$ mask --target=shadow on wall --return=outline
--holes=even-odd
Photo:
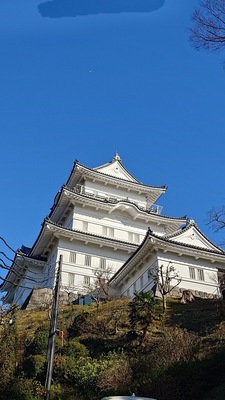
[[[42,17],[56,18],[67,17],[86,16],[90,15],[105,14],[132,13],[136,13],[141,12],[148,13],[156,10],[160,8],[165,4],[165,0],[54,0],[50,1],[46,1],[38,5],[38,10]]]

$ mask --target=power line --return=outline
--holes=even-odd
[[[7,247],[14,253],[16,254],[18,252],[14,250],[7,242],[4,238],[0,237],[0,241],[1,239]]]
[[[12,262],[13,262],[13,259],[9,258],[4,252],[0,251],[0,254],[4,255],[5,258]]]

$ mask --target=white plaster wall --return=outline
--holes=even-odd
[[[59,260],[58,252],[57,247],[57,243],[56,245],[49,257],[45,267],[43,271],[43,275],[42,288],[52,288],[55,286],[55,282],[57,270],[57,263]]]
[[[17,287],[15,291],[14,297],[14,301],[12,301],[20,307],[22,307],[22,306],[29,295],[31,291],[30,288],[18,287]],[[34,286],[30,286],[31,288]]]
[[[124,282],[118,288],[120,294],[126,295],[128,290],[132,298],[135,285],[135,290],[142,290],[146,291],[152,288],[153,284],[148,276],[148,270],[157,266],[163,265],[166,267],[171,260],[176,273],[178,273],[181,281],[178,287],[184,289],[202,292],[217,295],[219,294],[217,274],[217,269],[218,265],[211,264],[210,261],[204,260],[196,260],[191,257],[179,257],[175,255],[166,253],[166,257],[163,253],[158,253],[157,256],[151,256],[150,260],[137,268],[131,277]],[[204,273],[204,281],[197,279],[197,270],[196,273],[196,279],[190,279],[189,267],[203,269]],[[177,280],[175,279],[170,283],[173,285],[177,284]]]
[[[64,226],[67,228],[72,229],[73,227],[73,214],[72,211],[66,220]]]
[[[178,287],[209,293],[210,294],[219,294],[218,287],[218,280],[217,276],[218,268],[217,270],[218,265],[213,264],[209,261],[201,259],[196,260],[194,257],[186,256],[181,257],[167,253],[166,256],[162,254],[158,256],[158,261],[159,265],[163,264],[163,265],[167,266],[169,261],[172,261],[173,266],[175,270],[179,275],[182,280]],[[202,269],[204,274],[204,281],[199,280],[197,274],[197,269]],[[189,267],[195,268],[195,273],[196,279],[190,279]]]
[[[62,277],[62,285],[65,289],[69,284],[69,274],[75,274],[74,279],[74,290],[80,292],[81,292],[84,287],[84,276],[90,277],[90,283],[94,282],[96,278],[94,272],[99,269],[100,265],[100,258],[106,259],[106,269],[109,267],[113,274],[121,267],[128,257],[128,253],[124,251],[117,250],[116,252],[111,249],[104,246],[101,248],[98,246],[90,243],[86,245],[84,242],[75,240],[71,242],[71,241],[65,239],[61,239],[59,243],[58,252],[58,259],[60,254],[63,256]],[[76,252],[76,262],[71,264],[70,260],[70,252]],[[85,255],[91,255],[91,265],[89,266],[85,265]]]
[[[104,185],[104,183],[95,181],[95,182],[90,181],[86,180],[85,185],[85,192],[87,193],[108,197],[115,197],[119,199],[124,199],[128,198],[131,202],[133,202],[138,205],[144,207],[146,207],[146,194],[140,194],[137,192],[130,190],[129,192],[127,189],[119,187],[117,189],[115,186],[107,184],[108,185]]]
[[[104,232],[103,227],[110,228],[114,228],[114,238],[120,240],[127,241],[131,241],[130,238],[129,233],[131,233],[139,235],[138,239],[134,236],[133,242],[139,244],[141,243],[145,236],[148,228],[150,224],[139,220],[135,220],[126,212],[123,213],[118,211],[110,214],[101,210],[96,211],[92,208],[84,207],[84,208],[78,205],[74,208],[73,219],[73,223],[72,228],[78,230],[82,231],[86,229],[91,233],[99,235],[105,235]],[[163,225],[151,224],[151,229],[159,235],[163,235],[165,232]],[[84,228],[84,222],[89,225]]]
[[[133,296],[135,291],[147,291],[152,289],[154,285],[154,283],[151,276],[149,276],[148,271],[150,268],[154,268],[155,264],[156,264],[157,260],[155,256],[151,256],[150,261],[149,259],[148,263],[143,263],[136,268],[136,269],[132,271],[132,274],[128,274],[129,278],[128,279],[124,279],[121,285],[119,285],[117,289],[119,294],[122,295],[129,296]]]

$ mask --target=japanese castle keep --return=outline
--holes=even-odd
[[[179,275],[178,290],[188,289],[197,295],[203,293],[209,296],[220,295],[218,272],[225,269],[225,252],[206,238],[192,219],[164,216],[158,203],[159,198],[164,194],[167,188],[163,186],[156,187],[141,183],[127,171],[117,153],[110,162],[95,168],[89,168],[76,161],[66,183],[56,196],[48,217],[44,220],[39,234],[31,249],[23,247],[17,251],[11,267],[0,289],[5,293],[5,302],[18,304],[22,308],[35,288],[54,288],[57,272],[59,258],[62,254],[61,291],[77,295],[85,292],[85,287],[94,283],[96,270],[111,270],[111,286],[118,296],[133,296],[135,291],[149,291],[154,285],[150,271],[166,267],[171,263]]]

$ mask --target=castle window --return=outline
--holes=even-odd
[[[198,280],[204,281],[205,280],[204,275],[204,271],[201,269],[197,269],[197,274]]]
[[[85,276],[84,275],[83,280],[84,285],[90,285],[90,277],[89,276]]]
[[[83,221],[82,223],[82,227],[83,231],[88,231],[88,222],[87,221]]]
[[[109,235],[110,237],[114,237],[114,228],[109,227],[108,230],[109,228]]]
[[[104,258],[100,258],[99,267],[101,270],[106,270],[106,259]]]
[[[134,243],[138,243],[140,242],[140,238],[139,234],[131,232],[128,232],[128,239],[129,241]]]
[[[103,235],[105,236],[114,237],[114,228],[110,227],[103,226],[102,229]]]
[[[75,264],[76,264],[76,253],[74,252],[70,252],[69,257],[69,262]]]
[[[85,265],[87,266],[91,266],[91,256],[86,254],[85,257]]]
[[[195,274],[195,268],[193,267],[189,267],[189,275],[191,279],[196,279]]]
[[[75,282],[75,274],[73,273],[68,273],[68,283],[69,287],[73,287]]]

